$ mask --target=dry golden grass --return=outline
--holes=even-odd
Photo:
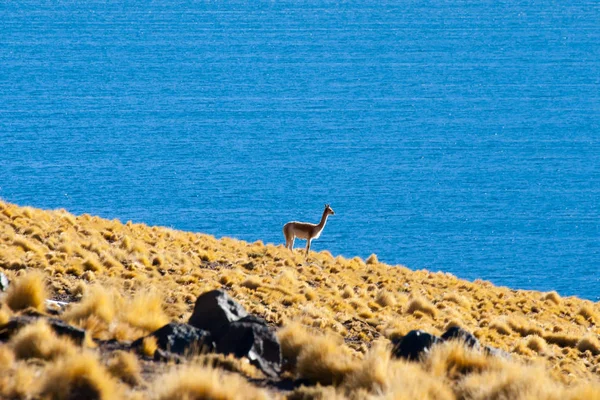
[[[317,386],[302,386],[296,389],[285,398],[288,400],[346,400],[349,398],[339,392],[337,388],[329,386],[324,387],[319,385]]]
[[[425,361],[425,368],[434,376],[449,379],[453,381],[457,381],[465,376],[475,373],[480,373],[491,370],[501,370],[503,365],[502,360],[485,355],[483,352],[469,348],[459,341],[450,341],[434,347]]]
[[[257,277],[252,276],[250,277],[249,277],[241,283],[241,286],[254,290],[259,288],[260,286],[261,288],[262,283],[261,279]]]
[[[226,355],[214,353],[208,353],[195,356],[190,363],[197,366],[207,367],[237,373],[249,378],[260,378],[264,377],[263,373],[258,369],[249,363],[247,359],[243,359],[237,358],[230,354]]]
[[[434,318],[437,314],[437,310],[433,304],[430,301],[423,297],[418,296],[412,299],[411,299],[406,308],[406,313],[415,315],[413,314],[419,313],[428,315]]]
[[[600,343],[596,335],[586,335],[578,341],[576,346],[579,351],[583,352],[590,351],[592,355],[596,355],[600,354]]]
[[[157,339],[153,336],[149,336],[144,338],[142,342],[141,353],[146,356],[148,357],[152,357],[155,353],[158,348]]]
[[[169,317],[165,314],[163,307],[163,299],[159,293],[148,290],[143,290],[137,292],[131,300],[125,302],[120,319],[132,326],[147,331],[153,331],[165,325],[170,321]]]
[[[376,255],[377,254],[372,254],[366,259],[365,263],[368,265],[376,264],[379,263],[378,259]]]
[[[7,369],[3,369],[0,373],[0,398],[7,399],[28,399],[32,397],[32,394],[37,393],[38,389],[38,377],[34,369],[25,364],[15,365],[11,368]]]
[[[581,316],[587,321],[593,324],[597,324],[598,318],[595,312],[590,304],[584,304],[582,305],[581,305],[576,314]]]
[[[181,368],[177,368],[168,374],[162,377],[156,384],[152,392],[156,393],[157,400],[194,400],[198,399],[215,400],[238,400],[246,399],[251,400],[255,399],[257,400],[268,399],[267,395],[262,391],[249,384],[241,378],[232,374],[228,374],[218,370],[210,368],[198,366],[186,366]]]
[[[355,391],[362,390],[371,393],[381,393],[388,389],[390,383],[391,357],[391,350],[389,345],[384,341],[375,342],[373,346],[361,361],[357,363],[353,370],[344,377],[343,387],[348,391]]]
[[[392,307],[396,304],[396,300],[392,293],[389,292],[384,290],[380,290],[377,295],[375,300],[377,304],[378,304],[382,307]]]
[[[84,320],[92,316],[96,317],[109,324],[115,316],[114,297],[117,294],[108,292],[106,289],[100,286],[93,286],[87,289],[82,301],[71,306],[63,316],[64,319],[70,322],[76,323]]]
[[[108,372],[116,378],[130,385],[137,385],[142,381],[141,374],[141,368],[139,364],[138,359],[134,354],[123,351],[118,351],[113,353],[111,358],[108,362],[107,366]]]
[[[349,374],[353,372],[357,365],[357,361],[348,350],[342,345],[341,340],[338,340],[332,336],[313,336],[311,340],[303,345],[298,356],[296,370],[299,377],[317,383],[325,385],[335,385],[340,383]]]
[[[7,308],[9,307],[1,307],[0,310],[0,327],[6,325],[9,321],[11,317],[11,311]]]
[[[555,291],[550,291],[552,292],[545,293],[542,298],[544,300],[546,300],[555,304],[558,305],[561,303],[561,298],[559,294]]]
[[[15,360],[15,356],[12,350],[9,346],[4,345],[0,345],[0,370],[5,370],[11,367],[13,364]]]
[[[367,259],[335,257],[328,252],[312,252],[307,262],[301,249],[292,253],[280,245],[255,243],[98,218],[88,215],[74,216],[63,210],[47,211],[0,202],[0,269],[13,282],[9,291],[0,301],[0,327],[13,315],[32,308],[44,313],[46,297],[72,302],[60,318],[85,329],[95,339],[136,340],[169,321],[187,322],[198,294],[217,288],[224,288],[247,309],[277,327],[283,354],[289,362],[289,374],[328,386],[293,390],[289,398],[399,398],[597,398],[600,321],[598,304],[571,297],[561,297],[555,292],[544,293],[496,287],[484,281],[467,282],[452,275],[381,264],[374,255]],[[92,365],[93,373],[81,385],[97,397],[120,397],[124,389],[128,397],[150,398],[155,388],[150,382],[165,382],[164,369],[152,372],[151,381],[139,380],[130,388],[136,374],[132,355],[117,354],[105,360],[116,379],[92,356],[58,337],[39,324],[17,334],[7,345],[0,345],[0,362],[7,366],[0,376],[0,397],[23,398],[45,395],[56,399],[80,386],[75,376],[88,376],[80,370],[68,369],[61,375],[64,360],[82,359],[81,365]],[[419,364],[389,359],[389,344],[381,337],[396,338],[415,328],[439,335],[450,326],[460,326],[474,333],[482,343],[511,353],[512,361],[493,358],[453,345],[437,347]],[[161,387],[162,398],[181,395],[191,398],[220,385],[226,375],[213,369],[232,371],[236,377],[253,377],[261,374],[237,360],[205,355],[201,358],[185,360],[187,367],[208,372],[200,372],[217,383],[194,385],[183,370],[168,376],[172,385]],[[258,389],[241,381],[239,388],[261,396],[280,396],[267,389]],[[156,349],[156,340],[146,339],[138,355],[152,357]],[[50,378],[64,382],[63,389],[52,390]],[[106,382],[106,390],[93,388]],[[118,369],[135,371],[118,375]]]
[[[41,384],[40,395],[44,398],[55,400],[72,399],[97,399],[105,400],[119,398],[119,389],[116,382],[100,363],[94,354],[84,352],[84,353],[60,359],[55,363],[48,366],[45,373]]]
[[[76,346],[67,338],[57,336],[44,320],[40,320],[21,329],[16,335],[11,338],[10,343],[17,359],[25,359],[36,358],[44,360],[54,360],[60,357],[76,354],[77,350]]]
[[[296,322],[286,324],[286,326],[279,330],[277,334],[281,347],[282,357],[288,360],[291,364],[296,365],[297,360],[300,353],[305,346],[312,341],[314,334],[308,331],[305,326],[297,322]]]
[[[6,304],[14,311],[22,310],[30,307],[43,312],[45,305],[45,301],[47,297],[47,293],[44,281],[44,276],[42,272],[37,270],[33,270],[21,276],[9,287],[6,298]]]
[[[546,352],[547,348],[547,344],[544,338],[541,337],[536,335],[534,335],[529,337],[527,343],[527,347],[537,353],[542,354]]]

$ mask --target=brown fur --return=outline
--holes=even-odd
[[[326,204],[319,224],[315,224],[303,222],[292,221],[285,224],[283,228],[283,231],[286,242],[286,248],[293,250],[293,246],[295,238],[298,238],[307,240],[306,255],[308,257],[311,241],[318,238],[323,230],[329,215],[333,215],[335,214],[328,204]]]

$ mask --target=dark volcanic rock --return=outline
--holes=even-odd
[[[205,293],[199,296],[196,301],[194,309],[189,321],[190,325],[209,332],[216,338],[222,336],[228,329],[229,324],[242,318],[247,316],[248,314],[242,306],[234,300],[223,290],[214,290]]]
[[[81,344],[84,342],[86,334],[85,330],[72,326],[61,320],[54,318],[45,318],[46,321],[56,334],[69,337],[77,344]],[[14,334],[23,327],[36,321],[43,317],[35,316],[18,316],[10,319],[8,323],[0,328],[0,341],[6,341]]]
[[[223,354],[232,354],[238,357],[247,357],[251,363],[261,369],[267,376],[276,377],[280,374],[282,361],[280,343],[272,330],[263,319],[248,314],[244,308],[234,300],[223,290],[214,290],[198,296],[189,324],[204,331],[208,331],[216,344],[216,350]]]
[[[152,336],[156,338],[158,347],[162,350],[175,354],[181,355],[191,353],[197,353],[203,351],[214,351],[215,347],[210,333],[187,324],[169,323],[147,336]],[[136,347],[141,345],[144,338],[140,338],[133,342],[132,346]]]
[[[432,346],[441,340],[440,338],[420,330],[413,330],[403,337],[394,347],[392,351],[392,355],[398,358],[402,358],[410,360],[418,360],[422,353],[427,353]]]
[[[449,340],[460,340],[464,341],[465,345],[471,348],[476,349],[480,349],[480,344],[478,339],[474,335],[460,327],[451,327],[443,334],[441,338],[446,341]]]
[[[268,376],[273,377],[277,377],[281,371],[282,359],[280,345],[278,339],[271,328],[267,326],[263,320],[254,316],[248,316],[237,321],[231,323],[226,333],[217,340],[217,351],[224,354],[233,354],[237,357],[247,357],[251,363],[259,368]]]

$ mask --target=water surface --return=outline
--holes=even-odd
[[[479,278],[516,288],[552,290],[597,300],[600,257],[600,3],[594,1],[452,2],[287,2],[66,2],[53,3],[1,2],[0,11],[0,197],[12,203],[84,213],[268,243],[283,243],[282,225],[292,219],[317,222],[326,202],[337,212],[312,248],[352,257],[375,253],[385,262],[448,272],[467,279]]]

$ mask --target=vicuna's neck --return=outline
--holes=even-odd
[[[323,229],[324,225],[325,226],[328,215],[327,210],[324,210],[320,223],[318,225],[319,229]]]

